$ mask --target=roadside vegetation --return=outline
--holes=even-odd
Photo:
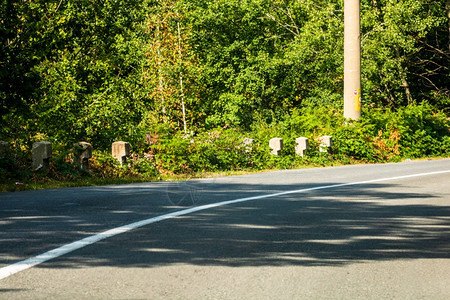
[[[121,183],[209,176],[214,173],[229,174],[277,169],[362,163],[390,162],[430,157],[449,157],[450,144],[448,114],[450,94],[449,1],[401,0],[361,0],[361,20],[363,115],[357,123],[343,120],[343,0],[326,1],[230,0],[92,1],[44,0],[20,1],[10,0],[1,2],[0,39],[0,140],[10,143],[10,150],[0,158],[0,187],[1,191],[53,187]],[[49,173],[43,174],[31,172],[31,147],[34,141],[52,141],[53,151]],[[80,141],[90,142],[94,149],[89,172],[78,171],[73,165],[73,144]],[[120,165],[110,154],[111,143],[120,139],[132,144],[132,155],[126,164]],[[305,157],[295,156],[295,137],[308,137],[311,148]],[[274,137],[283,138],[285,148],[280,156],[270,155],[268,140]],[[334,145],[328,153],[319,152],[317,138],[324,135],[333,135]],[[252,146],[243,144],[245,138],[254,139]]]

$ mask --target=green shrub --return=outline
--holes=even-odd
[[[168,139],[160,139],[157,144],[152,146],[152,150],[156,153],[155,157],[159,168],[176,174],[193,172],[212,171],[242,170],[246,169],[259,168],[262,154],[257,143],[250,147],[246,147],[242,143],[245,138],[243,134],[237,131],[233,130],[216,129],[211,131],[197,133],[195,136],[187,136],[183,134],[179,134]]]
[[[445,146],[448,139],[450,127],[446,115],[442,112],[434,112],[432,106],[425,104],[414,106],[409,106],[399,109],[398,114],[399,121],[396,125],[400,136],[400,150],[403,157],[419,158],[427,156],[431,156],[448,155],[448,147]]]
[[[336,128],[334,132],[336,143],[336,148],[339,155],[344,155],[371,162],[390,161],[397,161],[403,158],[419,158],[429,156],[448,156],[448,141],[449,125],[446,116],[443,112],[435,112],[431,106],[423,104],[421,105],[410,105],[395,111],[389,109],[383,110],[371,110],[365,113],[359,122],[352,123],[351,125],[344,125]]]
[[[54,157],[51,161],[49,174],[35,174],[30,171],[31,153],[22,149],[12,149],[12,153],[0,159],[0,181],[5,182],[24,180],[43,181],[47,180],[70,181],[79,181],[88,177],[108,179],[119,178],[141,178],[158,179],[161,175],[182,174],[192,174],[198,172],[236,171],[245,170],[284,169],[308,166],[326,166],[359,162],[394,162],[406,158],[418,158],[430,156],[449,156],[450,140],[449,132],[450,128],[446,114],[426,104],[406,106],[395,111],[390,109],[368,109],[357,122],[345,122],[341,111],[333,108],[308,106],[294,109],[280,121],[268,123],[266,118],[260,118],[251,125],[251,130],[246,132],[231,128],[219,128],[207,131],[200,131],[187,135],[182,132],[177,132],[166,125],[156,125],[151,128],[146,138],[135,132],[133,154],[126,164],[121,165],[111,155],[109,151],[94,151],[90,164],[90,173],[82,172],[74,167],[72,150],[65,150],[62,145],[54,144]],[[305,157],[295,155],[295,139],[301,136],[308,137],[311,148]],[[328,153],[319,152],[318,137],[332,134],[334,145]],[[269,140],[274,137],[283,138],[284,146],[280,156],[270,155]],[[250,147],[243,144],[244,138],[251,138],[255,141]],[[147,124],[138,130],[143,133]]]

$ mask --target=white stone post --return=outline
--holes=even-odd
[[[41,142],[37,142],[33,143],[32,150],[32,170],[35,171],[48,171],[49,167],[49,161],[52,156],[52,146],[50,142],[44,141],[39,141]]]
[[[250,152],[253,149],[254,139],[248,138],[244,138],[244,139],[241,144],[241,145],[245,150],[246,153]]]
[[[319,151],[322,152],[328,152],[329,149],[333,146],[332,137],[333,136],[323,136],[319,138],[320,143],[319,147]]]
[[[269,146],[271,149],[271,154],[276,155],[280,155],[283,148],[283,139],[281,138],[272,138],[269,142]]]
[[[74,143],[75,160],[74,162],[76,166],[82,170],[87,171],[89,170],[89,160],[92,156],[92,146],[90,143],[84,142],[80,142],[75,144]]]
[[[302,156],[303,158],[306,153],[306,150],[310,148],[308,138],[304,137],[298,137],[300,138],[296,138],[296,143],[295,150],[296,154]]]
[[[116,159],[118,160],[121,165],[127,162],[127,158],[130,154],[131,146],[128,142],[121,141],[117,141],[112,144],[112,156]]]

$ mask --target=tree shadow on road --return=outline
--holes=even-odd
[[[342,265],[367,261],[379,261],[405,259],[415,259],[450,258],[450,207],[433,204],[435,196],[411,191],[399,192],[395,185],[383,184],[367,184],[350,187],[342,187],[331,190],[311,191],[223,206],[156,223],[103,241],[56,260],[47,266],[64,268],[89,266],[152,267],[176,264],[212,265],[237,267],[246,266],[284,266],[288,265],[315,266]],[[255,191],[262,191],[265,187],[254,185],[216,185],[212,187],[206,187],[202,192],[203,201],[209,197],[225,196],[231,191],[253,191],[246,196],[252,196]],[[273,187],[272,191],[297,189],[298,186]],[[413,205],[405,203],[412,200]]]

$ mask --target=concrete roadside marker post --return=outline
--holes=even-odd
[[[281,138],[272,138],[269,142],[269,146],[271,149],[271,154],[273,155],[277,155],[277,156],[281,154],[281,150],[283,149],[283,139]]]
[[[319,151],[322,152],[328,152],[333,145],[332,136],[330,136],[326,135],[328,136],[323,136],[319,138],[320,143],[319,147]]]
[[[253,149],[254,139],[249,138],[246,138],[242,141],[241,145],[245,150],[246,153],[250,152]]]
[[[296,142],[295,151],[296,155],[299,155],[303,157],[305,156],[307,151],[310,147],[308,138],[304,137],[298,137],[297,139],[296,137]]]
[[[50,142],[44,141],[39,141],[41,142],[37,142],[33,143],[32,148],[32,168],[33,172],[40,171],[47,172],[49,169],[49,161],[52,156],[52,145]]]
[[[76,167],[84,171],[89,171],[89,160],[92,156],[92,146],[90,143],[84,142],[80,142],[75,144],[74,145],[74,152],[75,156],[74,163]]]
[[[128,142],[121,141],[117,141],[112,144],[112,156],[116,159],[118,160],[121,165],[127,162],[127,158],[130,154],[131,146]]]

